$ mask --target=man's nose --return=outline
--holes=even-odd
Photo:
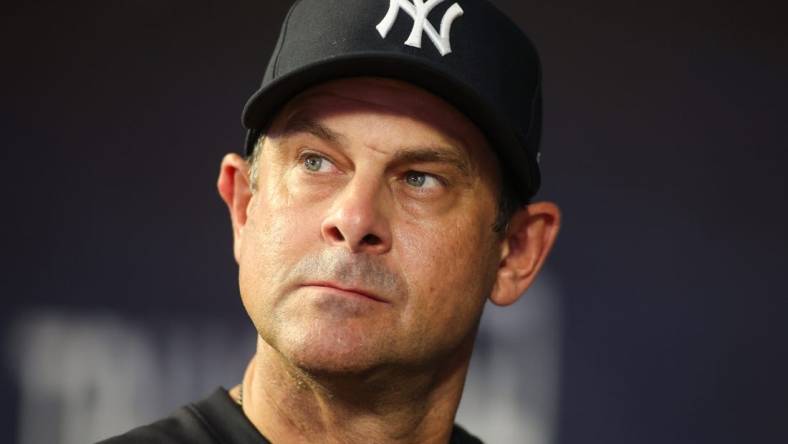
[[[385,214],[386,208],[385,190],[376,182],[355,177],[338,194],[328,214],[322,223],[321,232],[324,241],[332,245],[345,247],[354,253],[382,254],[387,252],[391,249],[392,237],[388,219]]]

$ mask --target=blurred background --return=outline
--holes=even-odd
[[[494,1],[527,31],[543,54],[545,86],[542,198],[557,201],[564,211],[564,228],[539,284],[513,308],[487,310],[458,421],[491,443],[701,443],[788,442],[788,325],[786,167],[788,102],[788,35],[784,2],[662,1]],[[3,5],[0,26],[0,120],[3,203],[0,285],[2,340],[0,439],[10,443],[82,443],[104,438],[152,420],[216,388],[234,386],[254,348],[254,334],[239,302],[229,223],[214,186],[223,153],[242,150],[241,107],[258,83],[290,1],[105,0],[70,2],[11,2]]]

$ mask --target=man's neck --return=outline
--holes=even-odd
[[[467,370],[472,344],[453,362],[448,362],[441,368],[430,372],[414,372],[408,373],[382,370],[363,375],[343,376],[318,376],[307,374],[294,367],[263,340],[259,338],[257,352],[247,368],[243,382],[243,410],[255,426],[272,442],[279,444],[310,442],[341,443],[447,443],[451,435],[455,413],[460,399]]]

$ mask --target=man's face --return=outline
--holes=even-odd
[[[393,80],[358,78],[329,82],[309,90],[289,102],[274,119],[259,159],[256,189],[247,209],[247,219],[238,236],[241,298],[262,339],[298,367],[317,372],[356,372],[393,365],[417,369],[444,361],[472,342],[483,305],[493,285],[501,255],[501,237],[493,231],[500,187],[497,164],[482,134],[469,120],[441,99],[411,85]]]

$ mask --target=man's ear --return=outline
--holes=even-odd
[[[501,251],[501,259],[494,288],[490,296],[490,300],[497,305],[506,306],[516,302],[532,283],[540,270],[557,237],[560,225],[560,211],[555,204],[547,202],[540,202],[531,204],[521,209],[512,216]]]
[[[233,235],[234,256],[237,262],[240,257],[243,227],[245,226],[247,218],[247,210],[252,197],[251,185],[249,179],[249,167],[247,162],[236,153],[226,154],[222,161],[217,185],[220,196],[227,206],[230,213]]]

